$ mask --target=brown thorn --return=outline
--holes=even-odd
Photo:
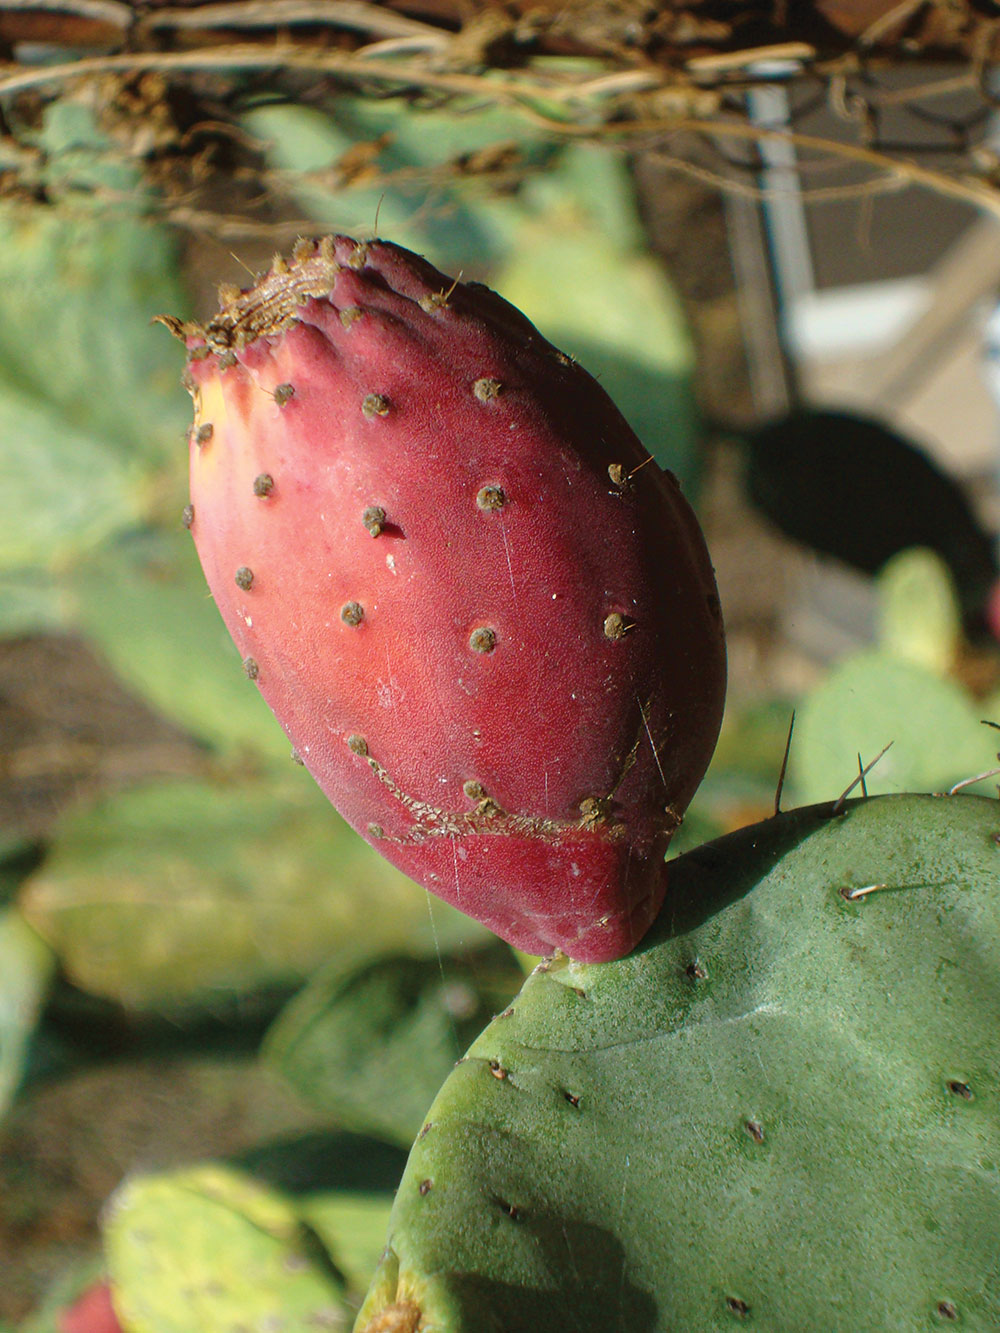
[[[186,341],[188,325],[185,321],[177,317],[169,315],[157,315],[152,317],[151,324],[159,324],[165,327],[172,336],[182,341]]]
[[[621,640],[628,632],[636,627],[636,622],[627,620],[624,615],[618,612],[612,612],[603,620],[603,631],[606,638],[613,641]]]
[[[383,395],[373,392],[367,394],[362,401],[361,410],[365,418],[370,421],[377,417],[383,417],[389,414],[390,408],[390,401]]]
[[[497,639],[496,633],[491,627],[481,626],[472,631],[468,641],[469,648],[473,651],[482,654],[492,653],[496,647]]]
[[[507,497],[502,488],[496,485],[486,485],[479,490],[476,496],[476,503],[479,508],[487,512],[496,512],[504,507]]]
[[[651,455],[645,459],[643,463],[638,465],[628,473],[625,479],[626,481],[630,481],[636,474],[640,470],[649,464],[649,463],[654,461],[654,456]]]
[[[381,506],[373,505],[367,507],[363,512],[361,518],[362,524],[374,539],[382,533],[387,517],[386,512]]]
[[[858,887],[854,887],[846,886],[840,889],[841,896],[847,901],[856,901],[873,893],[885,890],[889,887],[887,883],[874,883],[869,885]]]
[[[345,265],[353,270],[360,271],[365,267],[369,248],[369,242],[355,242],[354,248],[349,256],[344,261]]]
[[[425,313],[430,313],[447,307],[450,298],[459,284],[462,274],[461,270],[458,276],[454,279],[450,287],[445,291],[432,292],[418,299],[417,303]]]
[[[774,802],[774,816],[777,817],[781,813],[780,803],[786,776],[795,721],[795,710],[792,711],[776,788]]]
[[[489,402],[495,400],[503,390],[503,386],[501,382],[488,377],[480,377],[473,382],[472,389],[474,395],[480,402]]]
[[[758,1144],[762,1144],[765,1139],[765,1134],[764,1129],[760,1121],[753,1119],[748,1119],[744,1124],[744,1128],[748,1135]]]
[[[894,742],[889,742],[869,764],[864,767],[861,773],[841,794],[834,803],[831,810],[831,815],[836,816],[842,813],[845,802],[852,791],[859,785],[886,753]]]
[[[1000,768],[994,768],[963,780],[953,785],[947,792],[947,796],[953,796],[965,788],[975,784],[988,778],[1000,775]]]
[[[248,273],[255,283],[258,279],[258,275],[253,272],[249,267],[234,251],[230,250],[229,253],[231,258]]]

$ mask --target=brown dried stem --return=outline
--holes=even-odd
[[[705,20],[687,45],[680,42],[681,21],[687,13],[683,3],[663,6],[658,29],[651,19],[637,20],[641,30],[633,50],[620,43],[613,23],[601,50],[587,60],[537,57],[559,36],[570,12],[592,25],[597,11],[580,0],[568,0],[569,11],[479,10],[456,32],[449,25],[455,21],[447,7],[435,6],[435,20],[413,17],[405,0],[241,0],[138,12],[120,0],[16,0],[0,5],[0,22],[10,15],[66,14],[119,29],[120,41],[134,48],[47,65],[9,66],[0,74],[0,98],[26,93],[52,98],[80,81],[158,75],[168,84],[213,76],[236,89],[243,74],[279,91],[302,93],[302,76],[315,75],[314,105],[332,97],[335,86],[508,106],[555,137],[614,141],[623,148],[653,151],[679,169],[715,183],[721,189],[756,195],[755,180],[713,170],[674,148],[679,136],[692,136],[715,147],[736,142],[752,145],[783,142],[804,155],[803,172],[824,164],[854,169],[862,177],[805,191],[815,201],[916,187],[929,189],[1000,217],[1000,194],[985,173],[992,169],[988,152],[982,158],[982,172],[974,172],[970,134],[955,133],[950,151],[955,167],[921,164],[903,149],[882,150],[875,139],[878,111],[963,91],[989,98],[981,88],[985,60],[994,48],[1000,24],[955,25],[953,6],[871,3],[858,7],[874,17],[853,36],[821,54],[806,32],[814,30],[821,3],[807,7],[813,13],[813,29],[790,17],[773,35],[793,38],[747,48],[738,45],[740,8],[723,7],[732,16],[728,27]],[[751,123],[739,111],[743,92],[753,86],[761,59],[782,59],[805,73],[854,129],[852,141],[833,140],[789,129],[769,129]],[[936,34],[947,30],[965,52],[966,69],[945,79],[936,78],[906,89],[872,87],[872,60],[892,61],[891,42],[905,33],[913,44],[912,22],[934,21]],[[493,43],[505,43],[508,59],[493,59]],[[141,49],[149,39],[174,49]],[[328,46],[330,30],[339,30],[338,46]]]

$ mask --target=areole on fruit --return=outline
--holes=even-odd
[[[188,380],[196,407],[191,446],[192,533],[212,592],[246,666],[307,767],[351,824],[413,878],[523,949],[598,961],[626,953],[649,927],[663,897],[663,852],[711,757],[721,718],[725,673],[724,641],[714,579],[700,530],[673,477],[658,470],[597,382],[545,342],[525,317],[485,287],[453,282],[417,256],[389,243],[338,237],[300,243],[247,291],[226,290],[219,313],[203,325],[164,320],[189,346]],[[470,783],[485,793],[470,810]]]

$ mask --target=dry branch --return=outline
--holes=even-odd
[[[167,143],[176,158],[190,141],[192,126],[214,124],[236,144],[239,100],[249,80],[256,91],[332,109],[344,91],[464,106],[493,104],[517,109],[553,137],[586,137],[655,150],[689,172],[746,194],[757,188],[752,171],[733,172],[724,161],[725,144],[743,142],[752,167],[753,147],[781,137],[795,146],[805,164],[832,163],[842,173],[834,183],[806,186],[815,199],[912,187],[930,188],[998,215],[998,157],[982,140],[981,126],[994,100],[987,75],[997,53],[1000,19],[985,0],[810,0],[804,3],[736,3],[732,0],[690,0],[652,6],[633,0],[509,0],[503,6],[454,0],[242,0],[149,7],[108,0],[8,0],[0,5],[0,42],[10,57],[0,68],[0,108],[16,113],[25,96],[42,102],[70,94],[88,83],[107,89],[143,86],[133,115],[147,114],[158,97],[164,124],[176,113],[174,94],[181,89],[188,102],[188,120],[156,141],[157,152]],[[762,128],[747,117],[746,93],[777,70],[790,83],[807,83],[848,128],[834,140],[803,133],[794,119],[783,129]],[[962,94],[974,112],[963,120],[943,118],[942,143],[932,161],[916,160],[917,146],[880,140],[881,118],[890,111],[926,115]],[[886,71],[948,57],[954,72],[884,84]],[[686,134],[723,155],[718,163],[687,157],[677,146]],[[201,154],[201,175],[222,171],[233,154]],[[203,213],[188,195],[168,201],[168,211]]]

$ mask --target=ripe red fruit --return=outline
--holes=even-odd
[[[1000,642],[1000,579],[994,585],[989,596],[985,613],[987,624],[994,637]]]
[[[70,1307],[59,1314],[57,1323],[60,1333],[123,1333],[112,1303],[109,1283],[101,1281],[93,1284],[84,1291]]]
[[[245,664],[311,773],[350,823],[407,874],[530,953],[560,948],[580,960],[603,961],[629,952],[650,925],[664,894],[663,852],[712,755],[724,702],[725,654],[718,598],[701,532],[675,481],[652,462],[603,390],[587,373],[549,345],[520,313],[482,285],[455,283],[397,245],[340,238],[301,244],[246,292],[223,291],[221,312],[205,326],[169,323],[187,341],[196,414],[191,439],[191,530],[211,589]]]

